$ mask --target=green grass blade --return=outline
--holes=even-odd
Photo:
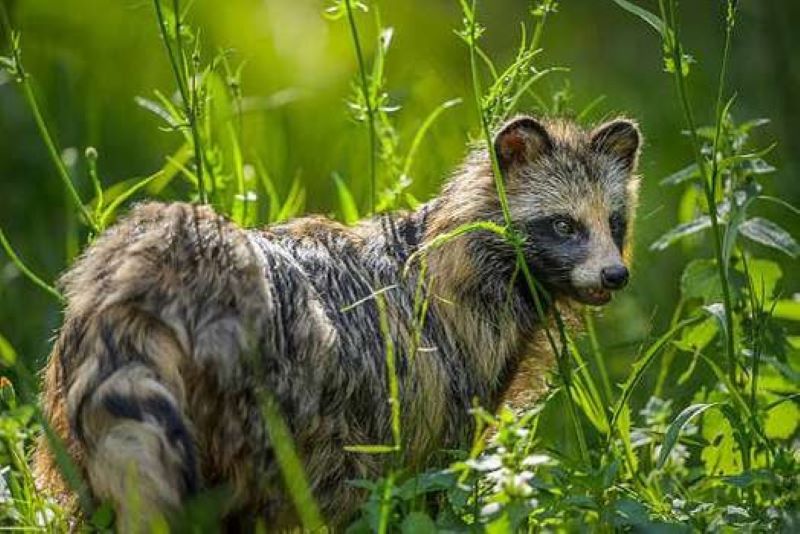
[[[701,403],[691,405],[684,409],[669,425],[666,432],[657,463],[657,468],[660,469],[664,466],[670,454],[677,442],[681,432],[692,419],[698,416],[708,409],[720,403],[715,403],[705,404]]]
[[[443,112],[462,103],[462,98],[456,98],[444,102],[435,108],[425,119],[417,130],[405,159],[402,172],[402,176],[409,176],[413,164],[418,150],[427,132]]]
[[[344,222],[348,224],[352,224],[356,222],[360,219],[359,213],[355,201],[349,188],[337,173],[333,173],[333,179],[336,187],[339,200],[339,205]]]
[[[102,229],[106,227],[107,222],[116,212],[120,205],[126,201],[139,191],[147,186],[162,175],[164,171],[159,171],[148,177],[142,178],[126,190],[117,196],[102,213],[99,223],[99,227]]]
[[[262,414],[265,420],[271,443],[288,491],[304,529],[308,531],[315,531],[323,528],[324,522],[308,484],[302,464],[294,446],[292,437],[276,402],[265,393],[262,393],[261,398]]]

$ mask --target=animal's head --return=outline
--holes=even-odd
[[[494,146],[504,178],[512,221],[524,238],[524,252],[534,276],[552,293],[573,298],[586,304],[599,305],[609,302],[612,292],[626,286],[629,274],[625,259],[629,224],[635,207],[638,180],[635,174],[641,138],[636,124],[626,119],[615,119],[588,132],[568,121],[542,121],[524,116],[510,120],[496,135]]]

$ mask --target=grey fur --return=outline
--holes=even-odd
[[[472,232],[428,253],[425,286],[430,305],[417,346],[413,313],[421,262],[407,263],[410,256],[438,235],[474,220],[503,222],[486,153],[475,151],[435,199],[414,212],[380,215],[349,228],[323,218],[305,218],[259,230],[242,230],[204,206],[145,203],[94,242],[61,281],[69,302],[64,322],[47,367],[43,391],[44,409],[89,480],[96,497],[113,501],[124,526],[134,513],[126,497],[134,479],[144,517],[174,511],[188,496],[202,488],[225,485],[231,489],[229,516],[264,517],[271,527],[295,523],[259,406],[260,391],[275,399],[292,434],[316,499],[330,522],[341,523],[356,510],[362,494],[345,481],[380,475],[381,457],[345,451],[344,446],[392,443],[384,341],[374,294],[382,290],[396,353],[402,412],[405,462],[422,468],[439,448],[463,447],[472,440],[473,422],[470,412],[473,400],[492,410],[510,396],[530,398],[542,391],[551,356],[538,348],[538,322],[526,287],[511,284],[515,258],[510,247],[488,232]],[[537,135],[535,148],[506,142],[502,132],[497,141],[508,163],[505,173],[515,227],[562,210],[582,216],[601,211],[590,223],[593,240],[582,260],[545,248],[546,239],[530,234],[526,250],[535,274],[556,299],[574,296],[569,274],[596,260],[596,243],[609,247],[607,216],[615,208],[632,215],[636,180],[631,178],[640,139],[634,125],[635,146],[593,142],[597,137],[566,121],[534,122],[547,133],[546,143]],[[49,453],[41,446],[37,462],[39,482],[55,491],[64,490]]]

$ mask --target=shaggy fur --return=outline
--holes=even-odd
[[[375,293],[381,289],[397,361],[406,463],[422,467],[437,450],[468,445],[474,429],[470,410],[474,401],[492,410],[510,394],[528,401],[542,391],[551,356],[540,348],[540,326],[529,291],[515,272],[514,249],[486,230],[467,234],[427,253],[424,286],[429,305],[418,340],[414,312],[421,262],[407,260],[431,240],[466,223],[482,220],[504,222],[486,150],[474,152],[437,197],[414,212],[379,215],[350,228],[324,218],[304,218],[258,230],[242,230],[206,206],[152,203],[137,206],[125,219],[98,238],[60,281],[68,300],[65,318],[45,372],[42,406],[99,500],[111,500],[123,522],[174,512],[187,498],[203,488],[228,487],[230,517],[263,517],[271,527],[295,523],[259,404],[264,394],[275,401],[291,432],[313,493],[332,525],[348,519],[357,508],[361,494],[345,481],[373,477],[381,473],[383,457],[344,451],[344,446],[392,443],[384,340]],[[605,265],[621,263],[625,225],[634,211],[639,132],[631,122],[617,119],[590,133],[567,121],[539,121],[523,116],[510,122],[499,132],[494,146],[504,175],[514,226],[526,239],[523,252],[535,276],[554,299],[572,298],[597,304],[608,298],[600,272]],[[57,492],[64,489],[49,452],[42,446],[36,463],[40,484]],[[129,509],[131,488],[138,492],[138,510]]]

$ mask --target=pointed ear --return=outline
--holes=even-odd
[[[504,125],[496,136],[494,142],[494,147],[500,166],[503,171],[515,164],[521,164],[534,161],[540,156],[550,151],[553,146],[552,140],[544,126],[532,117],[522,116],[511,120]]]
[[[636,167],[641,139],[641,135],[637,126],[634,122],[624,119],[617,119],[597,127],[591,134],[591,146],[593,150],[613,156],[620,162],[627,171],[633,171]]]

